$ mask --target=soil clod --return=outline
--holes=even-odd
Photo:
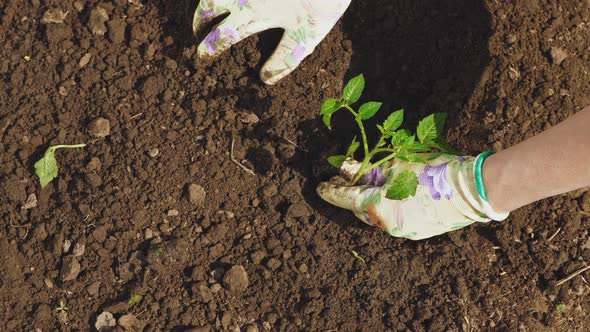
[[[193,205],[200,206],[204,204],[206,196],[206,192],[204,188],[201,186],[197,184],[189,184],[188,189],[188,194],[189,200]]]
[[[110,122],[108,119],[104,118],[98,118],[96,119],[90,123],[89,128],[88,128],[91,134],[92,135],[99,138],[103,138],[109,136],[110,134]]]
[[[60,274],[62,282],[75,280],[80,272],[81,267],[77,259],[73,256],[66,256],[63,259]]]
[[[241,292],[245,291],[249,285],[249,282],[247,273],[243,266],[239,265],[236,265],[226,272],[223,278],[223,283],[226,288],[232,291]]]
[[[91,32],[96,35],[103,36],[107,31],[107,27],[106,29],[105,23],[108,19],[108,12],[103,8],[98,6],[91,10],[88,23],[88,26]]]
[[[96,320],[95,327],[99,332],[110,332],[114,330],[117,324],[117,323],[112,313],[105,311],[98,316]]]

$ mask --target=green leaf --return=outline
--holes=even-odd
[[[439,137],[438,137],[430,144],[434,147],[448,154],[456,155],[460,155],[462,153],[461,152],[455,149],[448,144],[443,138]]]
[[[361,119],[363,120],[367,120],[371,118],[375,115],[382,105],[382,103],[380,102],[371,101],[366,103],[361,106],[358,113]]]
[[[342,99],[349,105],[353,104],[359,100],[365,87],[365,80],[362,74],[351,79],[347,84],[344,89]]]
[[[58,168],[57,161],[54,156],[55,148],[49,148],[45,153],[43,157],[38,161],[34,165],[36,172],[40,180],[41,187],[44,188],[58,175]]]
[[[417,142],[414,141],[413,143],[406,145],[403,146],[408,152],[413,153],[429,152],[431,150],[430,146]]]
[[[395,146],[402,146],[405,141],[408,140],[411,135],[410,131],[406,129],[402,129],[397,131],[393,134],[392,140],[392,144]]]
[[[81,148],[85,146],[85,144],[80,144],[76,145],[60,145],[49,147],[42,158],[36,162],[34,166],[36,174],[40,180],[41,187],[44,188],[54,179],[57,177],[59,171],[57,161],[55,157],[55,150],[62,148]]]
[[[386,196],[388,199],[397,200],[402,200],[415,195],[418,184],[418,177],[414,172],[406,170],[399,174],[397,178],[393,182],[390,187],[387,191]]]
[[[327,161],[334,167],[339,169],[341,168],[343,163],[347,158],[347,156],[343,155],[337,155],[335,156],[331,156],[327,158]]]
[[[403,123],[404,115],[404,111],[405,110],[401,109],[389,115],[387,119],[385,121],[383,125],[383,130],[384,128],[385,133],[393,134],[393,131],[397,130],[401,125]]]
[[[324,115],[331,114],[335,113],[340,107],[341,106],[339,102],[335,99],[331,98],[331,99],[326,100],[323,104],[321,108],[320,115]]]
[[[356,135],[353,139],[353,140],[347,151],[346,156],[347,157],[352,157],[359,147],[360,146],[360,142],[356,141]]]
[[[353,256],[358,259],[363,263],[366,263],[365,259],[357,252],[354,250],[352,250]]]
[[[132,306],[139,303],[142,299],[143,298],[142,296],[137,294],[133,294],[130,298],[128,302],[128,304]]]
[[[420,163],[427,163],[427,161],[415,153],[411,153],[404,149],[396,153],[396,154],[395,158],[408,162],[413,163],[417,162]]]
[[[331,126],[331,122],[332,114],[324,114],[322,118],[323,123],[326,125],[328,129],[332,129]]]
[[[384,127],[378,124],[376,126],[381,134],[384,135],[385,135],[385,131]]]
[[[447,116],[447,113],[436,113],[428,116],[419,122],[417,130],[417,134],[419,139],[421,143],[425,143],[433,140],[441,136],[443,131]]]

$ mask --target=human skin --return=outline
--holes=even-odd
[[[585,187],[590,186],[590,105],[569,118],[555,126],[535,136],[505,150],[499,152],[487,158],[483,165],[483,178],[489,202],[493,209],[498,212],[511,212],[521,207],[542,199]]]

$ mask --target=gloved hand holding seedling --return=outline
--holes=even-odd
[[[196,34],[207,22],[221,15],[229,13],[231,14],[212,30],[198,47],[198,57],[203,58],[215,57],[243,39],[259,32],[275,28],[283,28],[285,32],[281,41],[274,53],[263,67],[260,75],[263,81],[268,84],[273,84],[292,72],[315,48],[330,31],[348,7],[351,0],[334,0],[326,1],[304,0],[201,0],[195,13],[193,25],[193,29]]]
[[[360,98],[365,86],[365,78],[361,75],[352,79],[346,86],[340,99],[330,99],[325,102],[320,113],[326,126],[331,127],[331,118],[339,110],[347,110],[353,117],[360,130],[361,143],[354,138],[345,155],[331,156],[327,160],[341,171],[341,175],[319,185],[317,190],[319,195],[329,203],[353,211],[358,218],[370,225],[375,225],[394,236],[418,240],[442,234],[474,223],[505,219],[508,215],[495,213],[487,202],[481,178],[481,163],[490,154],[484,153],[476,158],[457,155],[441,136],[447,115],[441,113],[433,114],[420,121],[415,135],[406,129],[400,129],[403,122],[404,110],[399,110],[389,115],[383,124],[377,126],[381,136],[373,148],[369,148],[363,121],[371,119],[379,110],[382,104],[378,102],[367,102],[356,110],[352,107]],[[364,157],[361,162],[355,161],[353,157],[362,144]]]

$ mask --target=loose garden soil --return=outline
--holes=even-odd
[[[359,223],[352,214],[323,203],[313,191],[317,183],[334,175],[324,158],[346,147],[353,135],[348,119],[336,117],[333,133],[324,128],[317,114],[324,99],[338,95],[347,78],[365,73],[369,98],[384,101],[387,109],[406,108],[411,126],[430,112],[449,112],[449,143],[472,155],[487,149],[501,150],[544,130],[590,104],[590,6],[588,1],[355,0],[340,23],[298,70],[275,86],[264,86],[257,73],[282,35],[280,30],[265,32],[239,44],[210,65],[199,63],[194,54],[197,41],[190,28],[196,0],[72,1],[7,0],[0,2],[0,301],[0,331],[90,331],[103,311],[111,312],[118,324],[145,331],[236,331],[373,331],[396,330],[427,331],[587,331],[590,327],[590,288],[583,274],[559,286],[556,282],[590,262],[590,192],[583,190],[549,199],[515,211],[507,221],[476,225],[433,239],[416,242],[393,238]],[[60,176],[41,191],[33,166],[49,145],[87,143],[85,150],[58,150]],[[62,23],[50,23],[44,13],[57,9],[67,13]],[[232,162],[232,157],[255,173],[249,174]],[[68,310],[57,310],[61,300]],[[354,249],[367,263],[352,255]]]

